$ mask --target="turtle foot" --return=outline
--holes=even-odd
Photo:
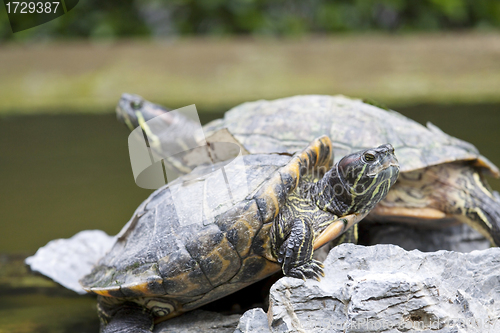
[[[303,265],[290,269],[287,275],[292,277],[299,278],[304,280],[307,278],[314,279],[318,281],[324,276],[323,265],[322,263],[314,259],[309,262]]]

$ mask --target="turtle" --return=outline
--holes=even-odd
[[[394,111],[364,101],[343,96],[313,95],[300,95],[270,101],[264,100],[243,103],[226,112],[223,118],[212,121],[203,127],[205,138],[193,137],[194,140],[206,139],[208,143],[216,134],[224,131],[228,140],[239,144],[246,153],[293,153],[299,151],[307,142],[320,135],[328,135],[332,140],[335,159],[355,151],[390,142],[396,150],[402,174],[387,196],[371,212],[365,220],[380,222],[403,223],[426,228],[439,228],[459,223],[465,223],[480,232],[494,246],[500,246],[500,195],[489,187],[484,175],[500,176],[499,170],[471,144],[446,134],[430,122],[426,127]],[[123,94],[116,108],[118,118],[132,129],[140,124],[147,131],[147,121],[166,112],[170,118],[165,118],[165,130],[156,149],[167,151],[173,137],[178,145],[188,138],[196,123],[180,114],[168,112],[167,108],[150,102],[137,95]],[[198,165],[199,161],[192,162],[185,156],[178,154],[166,163],[180,174],[188,172]]]
[[[349,230],[369,212],[387,193],[398,177],[399,167],[392,145],[386,144],[349,154],[333,165],[331,140],[325,135],[311,142],[306,148],[292,156],[280,154],[252,154],[241,156],[240,163],[234,165],[232,172],[228,171],[234,161],[223,161],[207,166],[203,165],[156,190],[137,209],[128,223],[122,228],[110,250],[80,282],[85,290],[98,295],[98,308],[102,332],[150,332],[156,323],[184,313],[236,291],[281,270],[285,276],[306,279],[319,279],[324,276],[322,263],[312,258],[314,250]],[[229,187],[230,195],[225,195],[227,184],[217,171],[224,169],[233,176],[234,186]],[[213,209],[207,211],[208,202]]]

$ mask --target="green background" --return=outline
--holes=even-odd
[[[111,38],[137,36],[174,36],[200,34],[217,35],[239,34],[248,35],[275,35],[284,36],[317,33],[373,31],[426,31],[471,29],[488,30],[498,28],[500,24],[500,1],[494,0],[384,0],[380,1],[358,0],[313,0],[309,1],[291,0],[173,0],[166,1],[154,0],[135,1],[131,0],[89,0],[79,2],[76,11],[71,11],[52,24],[28,31],[15,38],[51,38],[102,37]],[[0,39],[8,40],[13,38],[8,22],[3,22],[0,26]],[[75,1],[67,1],[71,4]]]

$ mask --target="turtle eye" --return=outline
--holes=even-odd
[[[132,109],[137,110],[141,108],[143,103],[142,102],[141,100],[135,100],[131,102],[130,103],[130,107],[131,105]]]
[[[365,161],[370,162],[374,161],[375,160],[375,156],[373,154],[369,153],[365,153],[363,157],[364,157]]]

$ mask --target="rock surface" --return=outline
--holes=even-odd
[[[500,332],[500,247],[465,254],[445,251],[426,253],[418,251],[408,252],[394,245],[380,245],[368,247],[344,244],[333,249],[325,262],[325,277],[319,282],[311,280],[305,281],[287,277],[281,279],[271,287],[269,315],[272,319],[270,328],[272,332],[406,332],[420,331],[445,332]],[[261,332],[248,330],[243,332]]]
[[[243,316],[240,318],[237,329],[233,333],[272,333],[269,327],[268,322],[267,314],[260,308],[256,308],[245,312]]]
[[[115,238],[100,230],[86,230],[78,233],[68,239],[58,239],[51,241],[46,245],[42,247],[32,256],[27,258],[25,262],[31,270],[46,276],[65,287],[82,295],[87,294],[78,282],[81,278],[91,272],[92,268],[98,261],[112,246]]]
[[[232,315],[226,316],[212,312],[200,310],[196,310],[185,314],[179,317],[160,323],[156,325],[153,333],[205,333],[209,332],[218,333],[233,333],[238,324],[241,315]]]
[[[279,280],[272,286],[269,300],[270,306],[267,314],[260,308],[249,310],[243,316],[237,315],[226,316],[212,312],[198,310],[156,325],[154,333],[183,332],[263,333],[278,332],[376,332],[392,333],[424,331],[429,332],[500,332],[500,247],[465,253],[443,251],[424,253],[416,250],[408,252],[395,245],[358,246],[351,244],[343,244],[332,249],[324,263],[326,276],[319,282],[311,280],[305,281],[286,277]],[[32,269],[50,277],[57,282],[77,292],[82,292],[77,281],[90,271],[93,264],[112,246],[114,238],[100,231],[83,231],[70,239],[52,241],[25,261]],[[370,235],[378,242],[408,239],[402,245],[410,249],[414,247],[429,251],[444,247],[460,251],[467,251],[488,246],[482,237],[464,226],[430,232],[409,232],[407,228],[386,226]],[[408,237],[400,237],[406,232]]]

